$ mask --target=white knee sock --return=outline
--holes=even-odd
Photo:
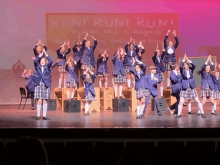
[[[101,80],[99,80],[99,84],[100,88],[102,88],[102,84]]]
[[[132,86],[131,85],[131,80],[129,79],[128,78],[127,83],[128,87]]]
[[[67,99],[71,98],[70,97],[70,91],[67,91]]]
[[[214,107],[215,112],[216,110],[216,102],[215,100]]]
[[[183,104],[179,103],[178,108],[178,115],[181,115],[182,110],[183,106]]]
[[[85,113],[89,113],[90,104],[89,103],[85,103]]]
[[[119,85],[119,97],[123,96],[122,95],[122,85]]]
[[[107,89],[107,86],[108,82],[105,82],[105,86]]]
[[[72,98],[74,98],[74,93],[76,92],[72,92],[71,97]]]
[[[59,78],[59,88],[61,88],[62,80],[62,78]]]
[[[117,97],[117,86],[114,87],[115,97]]]
[[[198,103],[198,106],[200,113],[204,114],[203,107],[201,103],[200,102],[196,102]]]
[[[64,80],[64,88],[66,88],[66,77]]]
[[[114,79],[113,77],[112,82],[113,88],[114,86]]]
[[[137,106],[137,116],[140,116],[140,106]]]
[[[132,81],[134,88],[135,86],[135,81]]]
[[[167,82],[167,87],[170,87],[170,79],[168,77]]]
[[[47,109],[47,104],[43,104],[43,117],[46,117]]]
[[[141,115],[143,115],[143,113],[145,105],[143,105],[145,104],[141,105],[140,112]]]
[[[188,103],[188,112],[191,112],[191,103],[192,102]]]
[[[41,105],[39,104],[37,104],[37,117],[40,117]]]
[[[163,87],[160,87],[160,91],[162,97],[163,95]]]

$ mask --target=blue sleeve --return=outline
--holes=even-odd
[[[41,65],[39,63],[40,57],[36,57],[34,60],[35,69],[38,65]]]
[[[97,44],[97,40],[94,40],[93,50],[95,50],[95,47],[96,49],[98,42]]]
[[[145,53],[145,49],[142,49],[141,54],[144,54]]]
[[[128,51],[128,43],[127,45],[126,43],[125,48],[126,54]]]
[[[71,50],[72,49],[68,48],[68,51],[66,51],[65,55],[69,54]]]
[[[93,84],[96,77],[95,74],[92,74],[92,78],[91,76],[93,82]]]
[[[66,63],[65,65],[65,69],[68,73],[68,64]]]
[[[154,64],[156,59],[157,53],[156,51],[155,51],[153,56],[152,59],[152,60]]]
[[[85,45],[86,39],[85,41],[85,38],[82,42],[82,48],[84,51]]]
[[[133,46],[137,49],[135,51],[138,55],[139,49],[140,48],[136,45]]]
[[[164,47],[166,50],[167,46],[167,42],[168,36],[166,35],[164,39]]]
[[[76,42],[72,49],[74,53],[77,51],[77,45]]]
[[[179,41],[177,37],[175,37],[175,40],[176,42],[174,46],[175,50],[178,46],[179,44]]]
[[[49,56],[45,57],[49,60],[48,61],[47,65],[49,69],[51,68],[52,64],[52,58]]]

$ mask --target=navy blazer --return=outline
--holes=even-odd
[[[214,90],[215,92],[220,91],[220,78],[219,76],[218,81],[215,75],[212,75],[213,82],[214,86]]]
[[[38,55],[40,54],[36,51],[37,45],[33,48],[33,50],[36,58]],[[44,51],[47,51],[47,47],[45,46],[42,47],[46,50]]]
[[[142,61],[142,56],[145,52],[145,49],[142,49],[141,52],[141,57],[138,53],[137,58],[139,61]]]
[[[140,56],[138,55],[139,49],[137,45],[134,45],[135,49],[136,48],[133,52],[131,56],[131,52],[128,48],[129,45],[127,43],[125,47],[126,54],[124,58],[124,64],[125,66],[129,66],[132,65],[132,56],[134,58],[136,56]]]
[[[89,91],[91,92],[93,96],[95,96],[95,92],[93,84],[96,77],[95,74],[92,74],[91,79],[92,77],[92,83],[86,82],[84,80],[86,79],[86,75],[85,74],[82,76],[82,80],[84,81],[85,87],[85,96],[87,96]]]
[[[94,41],[94,45],[92,46],[90,46],[89,50],[86,46],[85,48],[85,44],[86,40],[84,39],[82,42],[82,47],[83,53],[81,61],[82,64],[88,64],[86,65],[90,64],[95,67],[96,62],[94,56],[94,51],[97,45],[97,41],[95,39]]]
[[[202,68],[202,72],[201,75],[202,79],[201,84],[201,90],[204,90],[207,86],[208,84],[211,90],[212,89],[213,91],[214,87],[213,80],[211,75],[205,71],[206,65],[205,63]],[[214,65],[211,65],[211,70],[214,70]]]
[[[143,62],[142,65],[143,70],[141,70],[140,74],[140,78],[139,75],[134,69],[133,65],[130,66],[130,70],[133,75],[134,73],[135,79],[135,90],[137,91],[141,88],[146,89],[146,84],[145,86],[146,82],[145,72],[146,70],[146,66]]]
[[[112,60],[112,61],[114,65],[113,75],[116,76],[120,73],[124,76],[126,75],[124,68],[124,61],[121,59],[117,59],[117,54],[115,54]]]
[[[187,79],[187,75],[186,71],[183,66],[184,66],[184,62],[181,62],[180,67],[180,72],[182,76],[182,87],[184,90],[188,88],[189,86],[192,90],[193,89],[196,87],[196,84],[193,76],[193,72],[196,67],[196,64],[193,62],[192,61],[190,68],[189,66],[190,77],[188,78]]]
[[[165,55],[164,60],[165,63],[172,62],[176,63],[174,62],[176,62],[175,51],[179,44],[179,41],[177,37],[175,37],[176,42],[174,46],[172,48],[174,52],[173,54],[168,54],[168,52],[167,52],[169,48],[167,44],[167,42],[168,36],[165,36],[164,43],[165,53],[166,51]]]
[[[75,82],[78,82],[78,79],[76,74],[75,71],[74,67],[69,67],[67,63],[65,65],[65,69],[67,72],[66,78],[66,82],[71,82],[74,78]]]
[[[146,81],[148,85],[148,89],[151,93],[153,96],[158,96],[157,85],[157,84],[161,82],[161,80],[159,74],[154,74],[154,78],[155,76],[158,80],[158,82],[153,80],[151,80],[151,73],[146,76]]]
[[[60,47],[57,51],[57,59],[61,59],[60,60],[57,64],[58,66],[63,65],[66,63],[66,55],[70,53],[71,49],[70,51],[70,48],[67,49],[69,50],[63,53],[60,52],[60,51],[62,47]]]
[[[83,55],[83,51],[81,47],[78,51],[77,44],[75,44],[72,49],[74,53],[73,54],[73,58],[78,64],[78,60],[79,62],[81,60]]]
[[[153,61],[155,66],[158,67],[156,69],[156,73],[159,73],[167,71],[166,70],[165,65],[164,67],[163,59],[165,55],[165,51],[163,51],[163,53],[159,56],[160,60],[160,63],[157,57],[157,52],[155,52],[153,57],[152,58]]]
[[[104,73],[102,72],[108,73],[108,69],[107,64],[108,58],[107,56],[105,61],[104,58],[102,56],[98,58],[97,61],[97,73],[95,74]]]
[[[22,77],[26,80],[26,90],[27,88],[28,92],[32,93],[33,91],[34,93],[35,87],[32,80],[33,76],[33,74],[26,74],[22,73]]]
[[[44,67],[44,71],[42,74],[41,66],[39,62],[39,59],[40,61],[41,57],[36,57],[34,61],[35,65],[35,71],[33,75],[33,82],[35,87],[38,86],[39,86],[41,80],[43,80],[44,83],[46,87],[47,88],[51,86],[51,74],[52,60],[50,56],[46,57],[48,61],[47,65],[46,63]]]
[[[182,76],[183,75],[179,74],[176,75],[174,71],[171,71],[170,78],[172,86],[172,93],[180,93],[182,89]]]

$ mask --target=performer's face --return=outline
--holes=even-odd
[[[169,47],[172,47],[173,46],[173,42],[171,41],[169,41],[168,44]]]
[[[43,57],[40,61],[40,65],[43,66],[46,64],[46,59],[44,58]]]
[[[157,56],[161,55],[160,54],[160,50],[157,50]]]
[[[179,66],[177,65],[175,68],[175,70],[179,70]]]
[[[136,65],[135,68],[136,72],[140,72],[141,70],[140,66],[138,65]]]
[[[71,67],[73,67],[73,63],[72,62],[68,62],[68,66]]]
[[[37,46],[36,51],[38,52],[42,52],[42,47],[41,46]]]
[[[184,64],[184,68],[188,70],[189,68],[189,64],[185,62]]]
[[[65,53],[65,47],[62,47],[60,51],[63,53],[64,51]]]
[[[219,72],[216,72],[215,75],[218,79],[219,77]]]
[[[129,48],[131,49],[129,50],[134,50],[134,45],[132,43]]]
[[[90,79],[90,74],[88,73],[86,73],[86,79]]]
[[[85,45],[86,47],[90,47],[91,46],[91,42],[90,41],[86,41]]]
[[[208,66],[207,64],[206,68],[206,72],[208,72],[209,73],[211,69],[209,64]]]
[[[155,74],[156,73],[156,69],[151,69],[151,73]]]

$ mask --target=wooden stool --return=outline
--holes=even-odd
[[[132,86],[131,88],[123,87],[122,93],[122,97],[124,98],[128,98],[129,100],[129,109],[130,111],[135,112],[137,108],[137,103],[136,92],[134,88]]]
[[[176,102],[176,98],[171,95],[172,91],[172,89],[164,89],[163,91],[163,95],[165,99],[166,97],[167,105],[168,106],[170,106]]]
[[[64,113],[64,100],[67,100],[67,94],[68,88],[62,88],[62,110]],[[77,100],[77,89],[74,94],[74,99]],[[70,97],[71,99],[72,90],[70,90]]]
[[[55,88],[54,91],[54,99],[56,99],[57,106],[57,110],[59,108],[62,108],[62,89],[58,88]]]
[[[114,97],[114,91],[113,87],[109,87],[105,88],[100,88],[100,109],[105,111],[107,110],[111,110],[113,109],[112,105],[112,101]]]

